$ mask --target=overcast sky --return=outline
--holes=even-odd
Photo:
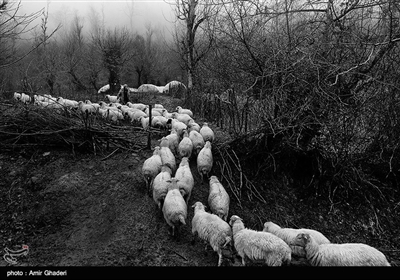
[[[146,25],[150,24],[154,28],[166,32],[166,38],[172,29],[174,18],[174,5],[173,7],[174,0],[118,0],[110,1],[88,0],[21,0],[22,7],[21,11],[25,13],[35,12],[43,8],[49,8],[49,24],[50,28],[55,27],[59,22],[65,26],[69,26],[68,22],[74,15],[77,12],[79,16],[84,18],[84,25],[87,29],[90,24],[88,18],[89,11],[91,7],[97,11],[100,15],[104,15],[106,28],[122,27],[124,26],[130,29],[133,25],[133,29],[139,33],[143,33]]]

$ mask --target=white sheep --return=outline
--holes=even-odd
[[[152,119],[152,127],[154,127],[162,129],[166,129],[167,123],[167,119],[165,117],[161,116],[154,116]]]
[[[96,107],[91,104],[87,104],[82,101],[79,101],[78,104],[79,108],[83,114],[84,113],[91,114],[95,114],[97,110]]]
[[[229,196],[225,189],[216,176],[211,176],[210,179],[209,185],[210,185],[209,189],[208,204],[210,208],[211,211],[222,219],[226,221],[228,216],[230,200]]]
[[[299,233],[293,241],[293,245],[304,247],[306,254],[306,258],[312,266],[390,266],[384,254],[378,250],[368,245],[361,243],[350,243],[336,244],[332,243],[326,244],[318,244],[313,237],[313,236],[307,233]]]
[[[172,154],[177,155],[178,151],[179,139],[178,134],[177,134],[175,129],[172,129],[170,134],[168,134],[165,138],[168,142],[168,146],[172,153]],[[162,138],[159,140],[161,143]]]
[[[176,130],[178,135],[180,138],[181,139],[183,135],[183,131],[186,130],[187,130],[187,125],[180,121],[176,119],[172,119],[171,122],[171,127],[175,129]]]
[[[189,134],[189,138],[192,142],[193,146],[193,151],[195,151],[195,154],[198,155],[203,147],[204,147],[205,143],[203,138],[201,134],[195,130],[191,130]]]
[[[160,143],[160,153],[162,164],[170,167],[173,173],[176,171],[176,162],[175,157],[169,147],[169,141],[164,137],[162,137]]]
[[[164,109],[164,106],[161,104],[154,104],[154,105],[153,109],[154,108]]]
[[[208,175],[212,168],[213,164],[213,157],[211,148],[211,142],[207,141],[204,146],[199,153],[197,157],[197,165],[198,173],[200,174],[202,182],[204,179],[204,175],[208,179]]]
[[[177,106],[176,109],[176,111],[180,114],[186,114],[190,116],[192,118],[193,118],[193,114],[191,110],[187,109],[183,109],[181,106]]]
[[[185,130],[184,130],[182,139],[179,143],[178,148],[178,152],[181,158],[184,157],[186,157],[190,158],[193,150],[193,144],[190,138],[189,137],[188,132]]]
[[[141,115],[138,119],[141,124],[141,125],[143,129],[147,129],[149,125],[149,117],[142,116]]]
[[[294,240],[299,233],[307,233],[313,236],[314,240],[319,244],[326,244],[331,242],[323,234],[315,230],[311,229],[302,228],[298,229],[288,228],[282,228],[278,225],[270,221],[264,223],[263,231],[272,233],[285,241],[290,247],[293,255],[301,257],[305,257],[306,255],[304,248],[299,246],[292,245]]]
[[[126,105],[127,105],[131,108],[136,109],[140,109],[138,110],[144,111],[146,109],[146,105],[142,103],[135,103],[127,102]]]
[[[201,127],[200,126],[200,125],[193,120],[190,120],[187,125],[189,133],[190,132],[194,130],[198,132],[200,132]]]
[[[194,215],[192,221],[192,225],[193,243],[197,235],[201,239],[209,243],[213,250],[217,253],[219,257],[218,262],[219,267],[222,263],[222,250],[226,245],[231,243],[232,239],[232,231],[230,225],[214,214],[208,213],[205,210],[205,206],[201,202],[197,202],[192,206],[194,209]]]
[[[64,98],[60,97],[58,97],[57,100],[57,102],[69,108],[78,108],[79,104],[77,101]]]
[[[179,180],[178,185],[179,189],[187,204],[191,196],[192,191],[194,186],[194,178],[191,172],[191,170],[189,164],[189,160],[187,157],[183,157],[175,174],[175,178]]]
[[[232,227],[234,246],[237,252],[242,259],[242,265],[246,265],[245,259],[249,259],[253,261],[262,261],[269,266],[279,266],[283,264],[289,264],[291,260],[291,249],[282,239],[268,232],[257,231],[245,228],[242,219],[236,215],[232,215],[229,223]]]
[[[160,111],[164,109],[162,109],[152,108],[151,113],[152,113],[152,117],[157,116],[162,116],[162,111]],[[146,108],[144,112],[145,112],[147,116],[149,116],[149,112],[150,112],[149,108]]]
[[[189,125],[187,124],[192,120],[193,120],[189,115],[185,114],[180,114],[176,112],[173,112],[172,115],[174,119],[176,119],[181,122],[185,124],[185,125]]]
[[[15,92],[14,92],[13,96],[14,100],[19,101],[21,97],[21,93]]]
[[[106,97],[108,100],[108,102],[115,103],[119,103],[121,99],[116,95],[111,95],[107,94]]]
[[[131,121],[131,123],[138,122],[140,122],[140,118],[143,117],[144,117],[145,119],[146,115],[143,111],[136,109],[132,109],[136,111],[132,111],[128,112],[128,116],[130,117]]]
[[[21,93],[19,97],[19,99],[15,99],[21,101],[22,103],[27,104],[31,102],[31,97],[28,95],[24,93]],[[14,92],[14,94],[14,99],[16,96]]]
[[[165,108],[162,112],[162,114],[165,118],[170,119],[174,118],[173,117],[172,113],[169,113]]]
[[[89,100],[85,100],[85,104],[88,104],[96,108],[96,111],[99,107],[100,109],[100,104],[98,103],[93,102],[93,103]]]
[[[172,236],[176,236],[179,231],[180,225],[186,225],[185,221],[187,217],[187,205],[180,192],[177,184],[178,180],[174,177],[166,182],[170,183],[167,194],[164,200],[162,211],[165,219],[167,223],[172,229]]]
[[[161,212],[166,195],[168,191],[168,189],[170,183],[166,182],[171,179],[172,172],[170,168],[168,166],[164,165],[163,165],[159,174],[157,174],[153,181],[153,199],[160,210]]]
[[[207,122],[205,122],[200,130],[200,134],[203,136],[204,140],[204,141],[208,141],[213,142],[215,138],[215,136],[213,130],[209,127]]]
[[[108,110],[107,108],[108,114],[107,118],[114,122],[118,122],[118,120],[123,120],[124,118],[123,114],[120,111],[116,110],[112,110],[109,108]]]
[[[145,180],[147,189],[149,195],[151,194],[151,190],[152,184],[154,179],[161,170],[162,163],[161,156],[161,151],[160,147],[156,146],[152,156],[144,161],[142,168],[142,174]]]

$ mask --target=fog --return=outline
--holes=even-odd
[[[120,27],[125,27],[134,32],[142,34],[146,31],[146,26],[150,26],[160,34],[163,34],[167,39],[171,38],[171,33],[173,29],[175,19],[174,10],[174,1],[160,0],[147,0],[119,1],[71,0],[67,1],[61,0],[44,1],[36,0],[22,0],[20,10],[21,14],[28,14],[44,9],[48,10],[49,14],[49,21],[48,26],[50,30],[54,29],[59,23],[64,27],[60,30],[59,35],[70,26],[70,22],[77,14],[83,21],[85,31],[90,29],[90,24],[89,18],[93,11],[102,19],[106,29],[112,29]],[[41,24],[39,18],[35,24]]]

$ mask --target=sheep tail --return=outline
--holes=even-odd
[[[225,243],[221,246],[224,247],[229,244],[232,240],[233,239],[229,236],[226,236],[225,239]]]
[[[186,225],[185,218],[184,219],[183,215],[179,215],[179,221],[184,225]]]

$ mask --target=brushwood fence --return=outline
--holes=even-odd
[[[196,115],[206,119],[207,121],[216,123],[220,128],[225,130],[235,137],[250,132],[258,127],[263,120],[269,119],[273,116],[274,102],[271,98],[266,98],[262,100],[257,100],[250,96],[245,95],[232,89],[230,89],[220,94],[192,92],[189,105]]]

